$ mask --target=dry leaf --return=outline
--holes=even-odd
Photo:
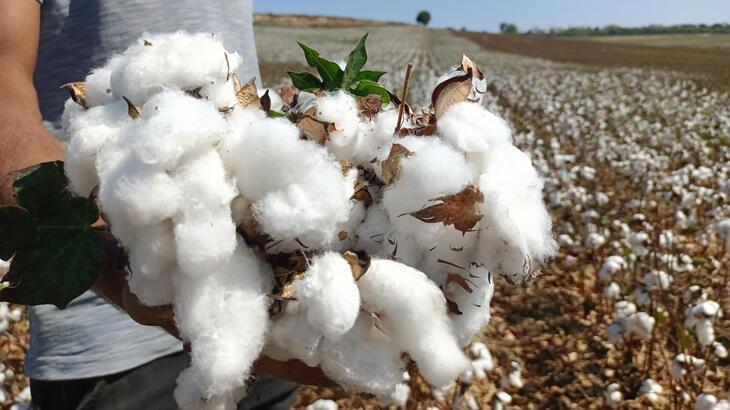
[[[317,120],[314,116],[316,109],[312,107],[304,113],[297,123],[300,133],[305,138],[322,144],[329,140],[329,133],[336,130],[335,125],[336,124]]]
[[[341,168],[341,172],[344,176],[348,175],[350,171],[353,167],[354,166],[352,162],[351,162],[343,160],[339,161]]]
[[[262,108],[257,89],[255,83],[255,77],[250,80],[239,88],[236,93],[236,97],[241,107],[244,108],[251,106],[261,109]],[[236,88],[236,84],[237,76],[235,81],[234,79],[234,89]]]
[[[459,309],[458,305],[454,302],[446,298],[447,306],[449,313],[457,315],[461,315],[463,314]]]
[[[367,271],[370,265],[370,258],[365,252],[361,252],[357,254],[351,251],[345,251],[342,256],[349,263],[352,273],[353,277],[355,281],[359,280]]]
[[[344,241],[348,238],[348,234],[347,232],[343,230],[338,233],[338,238],[340,241]]]
[[[291,107],[295,106],[298,99],[298,91],[294,87],[287,85],[281,85],[277,91],[285,105]]]
[[[263,95],[259,98],[260,105],[265,112],[269,112],[271,109],[271,99],[269,95],[269,90],[267,89]]]
[[[382,178],[384,183],[388,185],[395,181],[398,177],[400,173],[400,160],[411,155],[411,153],[405,146],[398,144],[393,144],[388,157],[382,164]]]
[[[351,198],[359,201],[363,202],[366,208],[368,208],[372,205],[373,201],[372,196],[367,188],[369,182],[365,181],[360,181],[354,188],[355,192]]]
[[[454,283],[464,289],[467,292],[472,294],[473,290],[469,285],[469,280],[457,273],[448,273],[446,281],[448,284],[449,282]]]
[[[483,217],[477,213],[476,204],[484,201],[484,196],[475,186],[469,185],[459,193],[434,199],[441,202],[439,203],[409,214],[426,223],[437,223],[441,222],[445,225],[454,225],[455,229],[464,232],[471,231],[481,219]]]
[[[361,115],[366,118],[371,119],[381,111],[382,107],[382,101],[379,95],[371,94],[365,97],[358,100],[358,108]]]
[[[461,68],[466,74],[470,68],[475,76],[476,75],[479,80],[482,80],[486,77],[484,75],[478,67],[470,58],[463,54],[462,59]]]
[[[145,40],[144,41],[144,46],[151,46],[154,44],[150,42],[151,41]]]
[[[71,99],[78,104],[84,108],[88,108],[86,101],[86,92],[87,94],[86,84],[83,82],[72,82],[64,84],[59,88],[64,89],[68,89]]]
[[[132,119],[136,119],[140,117],[142,112],[140,107],[134,105],[127,97],[123,97],[128,106],[128,114]]]
[[[472,68],[468,68],[466,74],[452,77],[437,85],[432,94],[432,105],[434,109],[435,118],[439,119],[448,108],[457,103],[467,101],[472,89],[472,81],[473,73]]]

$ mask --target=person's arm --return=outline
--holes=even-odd
[[[40,4],[35,0],[0,0],[0,66],[3,72],[0,78],[0,205],[13,204],[12,189],[12,179],[8,173],[37,163],[63,159],[63,148],[44,127],[33,82],[33,78],[39,41],[40,13]]]

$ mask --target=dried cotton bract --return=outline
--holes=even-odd
[[[129,288],[147,305],[173,304],[178,330],[192,346],[192,365],[179,375],[175,398],[182,409],[231,409],[244,394],[251,366],[262,351],[277,360],[299,359],[309,366],[320,366],[326,375],[347,388],[377,395],[385,403],[406,403],[409,391],[402,378],[409,357],[432,386],[445,386],[457,379],[484,378],[494,362],[483,344],[468,357],[461,350],[488,321],[495,274],[518,283],[534,277],[537,267],[555,252],[550,220],[542,200],[543,181],[528,155],[515,148],[508,124],[478,103],[487,86],[484,76],[469,58],[442,79],[433,96],[433,106],[413,114],[409,109],[400,125],[398,107],[371,95],[359,100],[345,91],[300,92],[296,98],[256,89],[252,81],[244,84],[234,74],[241,60],[210,35],[178,33],[147,36],[78,83],[67,85],[77,92],[62,116],[67,170],[73,192],[86,197],[97,189],[103,215],[130,258]],[[632,330],[642,336],[652,327],[633,311],[637,324]],[[522,385],[518,366],[510,375],[511,385]],[[284,119],[269,108],[288,114]]]

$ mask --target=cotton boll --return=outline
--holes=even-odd
[[[61,133],[53,133],[55,138],[64,145],[68,143],[71,137],[67,130],[69,129],[69,123],[76,117],[86,112],[84,108],[70,98],[65,101],[60,123],[61,125]]]
[[[421,372],[428,382],[433,385],[445,385],[470,368],[470,361],[464,356],[452,331],[447,315],[445,299],[440,289],[428,279],[425,274],[405,265],[389,260],[373,259],[368,270],[358,281],[363,308],[367,311],[376,313],[383,319],[382,328],[393,338],[393,342],[408,352],[417,363]]]
[[[339,226],[347,220],[353,205],[351,198],[353,194],[356,171],[352,170],[347,176],[343,175],[340,164],[329,155],[324,148],[313,142],[299,139],[299,130],[287,120],[266,118],[254,122],[245,133],[226,142],[226,161],[237,180],[239,190],[242,195],[252,201],[252,209],[254,217],[264,231],[275,240],[297,238],[307,246],[313,248],[324,247],[337,236]],[[295,241],[289,241],[282,250],[293,250],[299,246]],[[267,173],[261,174],[263,168]]]
[[[175,286],[175,316],[178,328],[185,339],[191,342],[192,350],[191,376],[204,398],[220,396],[227,397],[245,385],[251,366],[259,354],[265,341],[265,335],[268,325],[268,300],[266,292],[271,284],[272,273],[244,243],[240,242],[232,256],[216,271],[206,277],[177,276]]]
[[[492,158],[500,154],[495,150],[499,146],[510,146],[512,142],[511,132],[506,122],[501,118],[490,112],[480,105],[470,102],[463,102],[452,105],[442,116],[437,123],[438,132],[441,137],[456,148],[466,153],[470,161],[481,169],[485,167]]]
[[[361,313],[352,328],[337,341],[323,339],[320,346],[321,366],[326,375],[336,381],[344,387],[378,395],[389,395],[393,393],[396,385],[400,383],[404,367],[401,358],[401,353],[393,344],[392,340],[376,328],[372,317],[366,313]]]
[[[95,165],[98,153],[107,141],[116,139],[123,131],[130,122],[126,114],[127,109],[125,102],[115,102],[100,107],[96,107],[80,112],[76,115],[70,117],[64,131],[69,139],[66,147],[64,169],[69,179],[71,190],[76,194],[82,196],[88,196],[93,188],[99,184],[99,178]]]
[[[230,203],[237,194],[232,182],[228,180],[221,159],[213,150],[204,155],[179,170],[175,177],[175,182],[180,188],[188,203],[174,218],[178,260],[184,274],[191,275],[206,275],[213,271],[232,254],[236,246],[236,229],[231,216]]]
[[[337,160],[342,160],[349,161],[353,159],[366,132],[366,127],[361,123],[357,101],[350,95],[343,91],[338,91],[320,96],[315,100],[314,107],[316,108],[315,119],[326,122],[334,123],[336,130],[329,133],[329,139],[325,144],[328,150],[333,153]],[[369,158],[364,161],[368,161],[373,158]]]
[[[360,306],[360,296],[349,264],[339,253],[328,252],[313,260],[310,267],[305,273],[303,278],[295,282],[294,288],[297,299],[306,310],[307,320],[313,328],[321,332],[326,339],[337,340],[352,327],[358,315]]]
[[[457,305],[462,314],[450,316],[460,347],[468,344],[472,336],[488,323],[490,318],[490,303],[494,290],[494,284],[490,272],[483,267],[472,263],[468,272],[456,273],[463,277],[465,285],[472,291],[469,291],[454,281],[447,282],[445,288],[446,297]]]
[[[313,403],[306,406],[305,410],[338,410],[339,408],[336,402],[331,400],[319,399]]]
[[[129,288],[146,306],[157,306],[169,304],[173,302],[174,289],[173,284],[173,275],[176,268],[176,259],[175,246],[172,223],[168,221],[162,224],[140,227],[135,230],[135,239],[132,245],[128,250],[131,272],[128,278]]]
[[[141,162],[166,170],[173,170],[184,156],[192,156],[201,154],[215,145],[223,136],[226,126],[225,121],[214,105],[209,102],[192,97],[179,90],[165,90],[151,98],[142,108],[142,116],[135,122],[135,126],[129,130],[127,138],[132,150]]]
[[[184,90],[191,90],[217,80],[224,79],[229,72],[235,72],[241,60],[239,54],[226,52],[218,38],[209,33],[189,34],[179,31],[175,33],[151,35],[137,41],[122,54],[121,61],[112,71],[110,80],[114,96],[118,98],[126,97],[137,105],[143,105],[148,98],[166,88],[174,88]]]
[[[92,70],[85,80],[86,90],[86,104],[90,107],[102,106],[110,102],[114,99],[112,92],[110,79],[112,71],[122,62],[122,56],[113,56],[105,66]]]
[[[176,214],[182,203],[181,191],[170,176],[166,173],[155,170],[130,158],[119,171],[116,180],[113,176],[107,180],[108,188],[113,191],[110,200],[116,201],[119,205],[124,207],[130,221],[136,225],[148,225],[157,223]],[[102,206],[109,202],[104,194],[102,201]]]
[[[356,231],[362,224],[366,214],[366,208],[364,202],[358,200],[356,201],[352,201],[352,206],[347,219],[335,229],[337,235],[329,240],[330,246],[330,250],[341,253],[354,248],[359,239],[356,235]]]
[[[217,109],[224,109],[231,108],[239,104],[234,88],[233,82],[224,78],[208,83],[202,86],[199,92],[201,96],[211,102]]]
[[[439,244],[439,240],[449,228],[441,223],[425,223],[408,214],[434,204],[434,199],[460,192],[473,181],[475,174],[467,165],[462,154],[436,138],[406,137],[398,141],[413,153],[400,161],[400,174],[396,182],[385,190],[382,202],[389,215],[394,229],[415,243],[424,250],[428,250]]]
[[[357,242],[353,245],[355,249],[365,251],[371,256],[385,258],[387,253],[384,248],[387,243],[388,234],[391,228],[390,220],[387,212],[383,206],[379,204],[375,204],[367,209],[363,223],[358,226],[355,234],[358,238]]]
[[[306,313],[300,312],[298,313],[287,313],[272,321],[268,337],[268,341],[264,351],[265,355],[275,360],[286,361],[293,359],[298,359],[308,366],[315,367],[320,364],[320,354],[319,345],[322,338],[322,333],[314,329],[308,322]]]
[[[389,109],[379,112],[369,125],[370,129],[370,133],[364,138],[363,137],[355,155],[357,162],[363,165],[373,166],[380,176],[382,171],[379,166],[375,166],[371,161],[376,158],[381,161],[386,159],[392,146],[394,133],[398,118],[398,110],[392,109]],[[409,126],[406,121],[404,126]]]
[[[518,282],[531,279],[533,275],[533,268],[555,252],[556,246],[551,233],[551,220],[543,203],[542,194],[543,181],[532,166],[530,158],[515,147],[509,146],[492,158],[480,178],[478,187],[486,199],[478,206],[483,217],[479,225],[479,251],[475,259],[492,272],[501,275],[511,281]]]

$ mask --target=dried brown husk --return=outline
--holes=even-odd
[[[335,124],[333,123],[321,121],[314,118],[316,111],[317,110],[313,107],[309,109],[298,119],[297,124],[301,135],[305,138],[322,144],[329,140],[329,133],[336,130]]]
[[[452,225],[458,230],[462,232],[467,232],[472,230],[483,217],[477,211],[476,204],[484,202],[484,196],[474,185],[469,185],[458,193],[441,197],[433,200],[441,202],[409,214],[425,223],[442,223],[445,225]]]
[[[405,146],[397,143],[392,145],[388,158],[382,162],[382,177],[384,184],[389,185],[396,180],[397,180],[400,174],[400,161],[412,154]]]
[[[127,97],[123,97],[124,101],[127,103],[128,107],[128,114],[130,118],[135,119],[139,118],[141,116],[142,112],[141,108],[133,104]]]
[[[69,91],[70,97],[74,102],[86,109],[88,109],[87,102],[86,103],[87,88],[85,82],[72,82],[64,84],[59,88],[63,89],[67,89]]]

